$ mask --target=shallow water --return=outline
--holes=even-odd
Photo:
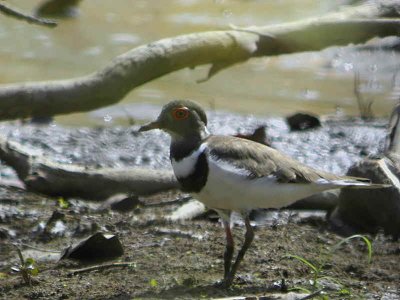
[[[187,33],[228,28],[230,24],[242,26],[274,24],[323,14],[336,9],[339,1],[288,0],[274,1],[194,0],[156,1],[121,0],[116,1],[98,0],[82,2],[78,18],[61,20],[56,30],[32,25],[0,15],[0,84],[28,81],[60,79],[81,76],[105,66],[112,58],[137,46],[163,38]],[[286,115],[299,110],[312,111],[319,114],[334,114],[340,112],[354,116],[358,112],[353,90],[354,71],[359,70],[362,80],[363,95],[374,100],[373,109],[377,115],[388,115],[394,102],[390,97],[393,86],[393,76],[400,68],[400,54],[390,51],[354,51],[349,48],[332,48],[321,52],[277,57],[253,59],[246,63],[229,68],[205,83],[199,84],[195,82],[207,75],[208,65],[192,70],[182,70],[163,77],[134,90],[112,111],[125,115],[124,106],[134,103],[162,104],[172,98],[190,98],[203,103],[206,107],[269,116]],[[69,125],[98,124],[110,121],[116,115],[82,114],[74,114],[57,118],[60,121]],[[34,1],[20,0],[11,3],[28,12],[34,8]]]
[[[89,168],[142,167],[158,169],[171,169],[168,151],[170,140],[166,134],[157,130],[141,133],[137,132],[138,126],[118,126],[87,128],[82,127],[76,128],[52,125],[48,126],[16,125],[4,123],[0,126],[0,130],[12,141],[18,142],[26,147],[34,154],[45,155],[50,159],[59,163],[84,165]],[[248,115],[219,113],[209,112],[209,128],[212,133],[222,135],[245,134],[251,132],[260,125],[267,125],[266,132],[271,141],[274,148],[312,167],[337,174],[344,174],[351,165],[367,155],[382,153],[387,122],[383,120],[377,120],[373,122],[363,122],[355,120],[329,121],[323,122],[323,126],[314,130],[299,132],[291,132],[282,118],[261,118]],[[7,168],[2,169],[0,163],[0,176],[10,180],[16,177]]]

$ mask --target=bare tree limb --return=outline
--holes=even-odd
[[[316,51],[334,45],[346,45],[350,43],[361,43],[377,36],[399,35],[400,20],[391,18],[399,15],[400,3],[396,0],[381,0],[373,3],[356,6],[343,11],[332,13],[319,17],[282,24],[233,30],[196,33],[169,38],[138,47],[117,57],[103,69],[83,77],[54,81],[19,83],[0,86],[0,120],[23,118],[33,116],[47,116],[85,111],[117,103],[131,90],[147,82],[179,69],[207,64],[212,64],[208,77],[225,68],[253,57],[285,54],[306,51]]]
[[[49,19],[41,18],[26,14],[26,13],[22,12],[17,9],[3,3],[3,2],[1,3],[0,4],[0,12],[11,17],[13,17],[17,19],[26,21],[29,23],[50,27],[55,27],[57,26],[57,22]]]
[[[13,168],[16,172],[21,181],[23,181],[28,190],[53,196],[76,197],[91,199],[104,199],[118,193],[134,193],[137,195],[146,195],[178,188],[178,184],[172,171],[162,170],[156,170],[140,168],[110,169],[87,169],[81,166],[73,165],[65,165],[53,162],[47,159],[40,153],[34,151],[15,142],[7,141],[4,137],[0,137],[0,159]]]

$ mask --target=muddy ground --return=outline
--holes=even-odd
[[[368,252],[364,241],[354,240],[333,251],[335,245],[343,238],[333,233],[320,212],[300,218],[298,212],[283,214],[272,222],[254,222],[256,237],[241,266],[233,287],[227,290],[216,286],[223,272],[224,231],[213,214],[204,214],[194,220],[172,222],[164,219],[183,203],[179,201],[169,202],[184,196],[177,191],[139,198],[140,202],[133,209],[126,212],[98,209],[103,203],[73,199],[62,200],[30,193],[18,188],[6,187],[4,183],[16,181],[15,173],[4,165],[0,167],[3,185],[0,189],[0,299],[129,299],[136,298],[167,299],[193,299],[267,295],[295,290],[323,291],[318,297],[327,296],[332,299],[400,299],[400,244],[381,234],[367,235],[372,243],[372,261],[368,264]],[[146,165],[153,168],[168,167],[167,150],[168,138],[157,132],[144,137],[135,133],[136,127],[84,128],[66,128],[59,126],[40,127],[28,125],[4,124],[2,129],[11,139],[40,150],[58,162],[83,164],[89,167]],[[211,128],[214,132],[227,134],[246,131],[265,122],[275,147],[314,166],[341,174],[355,161],[366,155],[378,153],[382,149],[386,120],[366,124],[358,120],[325,122],[322,128],[304,133],[290,133],[282,119],[263,120],[252,117],[233,116],[226,119],[219,117],[219,121],[212,121]],[[73,271],[86,267],[110,262],[99,261],[84,263],[74,260],[59,260],[62,250],[97,232],[118,235],[125,253],[111,262],[128,262],[127,266],[118,266],[77,273]],[[19,261],[14,243],[18,244],[25,258],[34,258],[40,273],[32,279],[32,287],[24,283],[20,274],[11,270]],[[288,254],[301,256],[322,269],[315,278],[310,267],[292,258],[287,258]],[[240,220],[233,226],[238,246],[243,241],[244,227]],[[58,218],[49,222],[55,211]]]

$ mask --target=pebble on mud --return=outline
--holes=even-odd
[[[318,117],[314,115],[307,113],[294,113],[296,114],[287,117],[286,120],[292,132],[293,131],[301,131],[316,128],[321,127],[321,123]]]
[[[133,210],[138,207],[141,203],[137,195],[136,195],[117,194],[109,198],[100,206],[98,210],[101,211],[105,211],[109,209],[120,212],[128,212]]]

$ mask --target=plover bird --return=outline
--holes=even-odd
[[[171,136],[170,157],[173,169],[183,191],[190,193],[208,207],[217,211],[221,218],[225,229],[226,237],[226,246],[224,256],[224,277],[222,284],[227,287],[231,285],[240,263],[253,240],[254,234],[248,215],[250,209],[263,208],[282,208],[298,200],[326,190],[341,188],[381,188],[385,185],[371,184],[369,179],[340,176],[311,168],[265,145],[237,137],[212,135],[207,128],[207,116],[203,109],[194,102],[186,100],[175,100],[164,106],[157,120],[141,127],[140,131],[159,129],[163,130]],[[246,230],[244,243],[233,263],[234,242],[230,225],[230,216],[232,211],[240,213],[244,218]]]

